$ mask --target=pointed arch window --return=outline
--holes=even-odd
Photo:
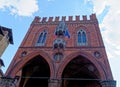
[[[47,33],[44,29],[43,33],[42,31],[39,36],[37,41],[36,46],[44,46],[45,44],[45,42],[47,37]]]
[[[47,32],[45,32],[43,36],[42,43],[45,43],[46,38],[47,34]]]
[[[77,40],[78,38],[77,42],[78,46],[83,46],[87,45],[87,41],[86,32],[85,31],[81,29],[81,31],[80,29],[77,33]]]

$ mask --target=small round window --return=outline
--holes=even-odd
[[[22,57],[26,56],[27,52],[25,51],[24,50],[21,54],[21,58]]]
[[[95,57],[99,58],[101,56],[100,52],[96,51],[95,50],[94,55]]]

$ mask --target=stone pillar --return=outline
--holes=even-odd
[[[59,79],[49,79],[48,87],[61,87],[61,82],[63,82]]]
[[[116,81],[112,80],[103,80],[105,81],[101,81],[100,83],[102,87],[116,87]]]

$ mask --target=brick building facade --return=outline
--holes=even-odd
[[[110,67],[106,53],[103,41],[101,35],[99,27],[99,24],[95,14],[91,14],[88,20],[87,16],[82,16],[82,20],[80,16],[76,16],[73,20],[73,16],[69,16],[67,21],[66,16],[62,16],[62,18],[58,17],[52,18],[54,17],[49,17],[48,19],[45,17],[41,18],[37,16],[33,20],[25,37],[18,49],[6,73],[6,76],[9,76],[14,78],[15,76],[19,76],[19,81],[18,79],[17,87],[36,87],[34,86],[41,87],[116,87],[115,81],[114,81]]]

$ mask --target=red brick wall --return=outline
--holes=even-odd
[[[82,18],[81,20],[79,16],[76,16],[76,19],[72,19],[74,18],[71,16],[68,17],[68,20],[64,18],[66,18],[67,17],[62,17],[63,20],[65,20],[65,22],[68,28],[70,35],[70,39],[66,38],[63,38],[66,40],[67,44],[65,49],[60,51],[64,54],[64,57],[61,62],[57,63],[54,63],[53,59],[53,55],[57,50],[53,50],[53,41],[55,40],[54,35],[55,30],[57,26],[61,20],[57,16],[54,21],[53,18],[54,17],[50,17],[47,22],[47,18],[45,18],[35,17],[35,18],[31,24],[29,29],[26,35],[17,52],[6,73],[6,75],[8,75],[15,76],[19,70],[20,69],[24,66],[24,64],[34,57],[36,55],[42,55],[48,63],[50,65],[51,73],[51,77],[55,77],[55,73],[57,73],[58,79],[61,75],[62,71],[67,63],[76,56],[79,55],[85,55],[87,59],[94,63],[100,72],[101,76],[101,79],[113,79],[112,76],[111,70],[109,64],[104,46],[100,32],[99,25],[97,20],[95,14],[93,14],[91,15],[89,20],[86,16],[83,16],[83,20]],[[76,43],[77,41],[77,31],[81,28],[85,30],[86,32],[88,44],[87,46],[79,47],[78,47]],[[48,33],[47,35],[47,39],[44,47],[35,47],[35,44],[41,31],[45,30],[43,29],[46,29]],[[94,52],[96,51],[100,52],[101,55],[99,59],[94,56]],[[27,55],[23,57],[21,57],[21,53],[24,51],[28,52],[27,53]],[[54,71],[54,67],[56,67],[55,69]],[[10,70],[13,69],[13,71]]]
[[[81,17],[78,16],[77,15],[75,20],[72,19],[72,15],[71,17],[70,15],[68,20],[66,19],[64,18],[66,17],[62,17],[62,19],[64,19],[67,26],[68,27],[71,38],[70,39],[66,39],[67,41],[67,47],[75,47],[76,45],[76,41],[77,35],[76,35],[78,30],[82,28],[83,29],[85,30],[87,34],[88,46],[92,46],[94,47],[99,46],[103,46],[103,44],[101,44],[102,40],[99,30],[98,23],[97,19],[87,19],[87,17],[85,16],[83,16],[83,20],[77,19]],[[30,46],[34,46],[38,38],[40,32],[44,30],[45,29],[46,29],[48,33],[46,45],[45,43],[46,48],[47,47],[51,47],[53,44],[53,42],[55,38],[54,39],[54,34],[56,27],[56,26],[60,23],[58,22],[62,20],[58,20],[56,16],[56,21],[52,20],[51,17],[47,20],[49,21],[45,21],[46,18],[43,18],[41,21],[36,19],[39,17],[36,17],[32,23],[28,32],[21,46],[25,46],[29,47]]]

